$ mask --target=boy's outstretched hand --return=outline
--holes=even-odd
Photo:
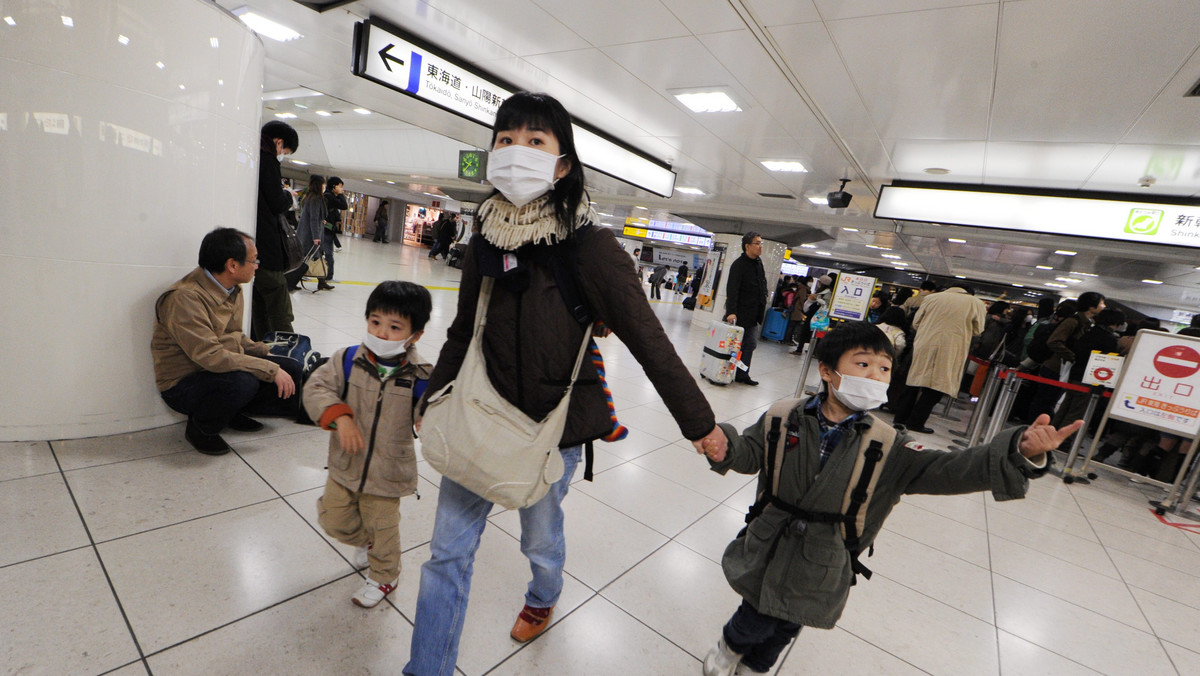
[[[692,442],[696,448],[698,453],[702,454],[714,462],[720,462],[724,460],[726,454],[728,441],[722,429],[718,426],[714,426],[713,430],[706,436],[698,440]]]
[[[1019,451],[1027,458],[1032,458],[1059,447],[1062,442],[1081,428],[1083,424],[1083,420],[1079,420],[1058,430],[1050,424],[1050,415],[1042,414],[1022,434],[1019,444]]]

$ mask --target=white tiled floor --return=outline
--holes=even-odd
[[[227,435],[236,453],[214,458],[195,453],[183,442],[181,426],[98,439],[0,444],[0,674],[396,674],[406,659],[420,565],[426,559],[437,495],[436,474],[422,463],[420,497],[402,501],[403,572],[399,590],[381,607],[363,611],[348,602],[360,579],[348,563],[349,549],[333,543],[315,527],[315,502],[323,486],[326,432],[271,419],[262,433]],[[1065,484],[1053,475],[1034,483],[1025,501],[997,503],[988,496],[910,496],[895,510],[869,563],[877,575],[855,587],[845,616],[834,631],[806,630],[780,661],[778,674],[948,674],[953,675],[1200,674],[1200,536],[1159,523],[1146,507],[1155,490],[1105,476],[1090,485]],[[628,351],[613,337],[602,342],[621,419],[633,431],[625,442],[598,445],[595,482],[576,480],[567,501],[568,576],[553,628],[526,647],[506,635],[521,603],[529,569],[518,551],[516,514],[496,510],[479,551],[459,666],[462,674],[700,674],[700,660],[739,601],[722,578],[719,560],[754,493],[750,477],[714,475],[686,443]],[[324,353],[359,340],[370,284],[386,278],[412,279],[432,287],[436,310],[420,347],[433,360],[455,311],[458,271],[428,260],[420,250],[348,239],[337,263],[342,282],[334,292],[294,295],[297,327]],[[702,385],[720,419],[748,425],[775,399],[793,393],[799,362],[781,345],[763,341],[753,363],[760,387]],[[685,363],[695,372],[703,336],[673,296],[653,306]],[[933,418],[934,441],[946,444],[963,422]]]

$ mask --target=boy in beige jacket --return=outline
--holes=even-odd
[[[355,567],[370,567],[367,579],[351,601],[364,608],[374,607],[397,587],[400,567],[399,498],[414,493],[418,482],[413,437],[413,408],[433,367],[418,355],[415,346],[430,316],[433,303],[428,289],[410,282],[388,281],[381,283],[369,297],[366,310],[367,332],[361,345],[337,351],[330,360],[315,371],[305,385],[303,403],[309,415],[323,429],[332,430],[328,460],[329,475],[324,494],[318,501],[319,523],[328,535],[356,548]]]

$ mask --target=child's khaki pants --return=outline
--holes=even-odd
[[[399,499],[352,492],[329,478],[323,496],[318,499],[318,522],[328,535],[345,544],[357,547],[371,545],[368,555],[370,569],[369,577],[376,582],[383,584],[394,584],[399,577],[401,556],[399,530]]]

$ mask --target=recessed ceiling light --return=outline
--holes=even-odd
[[[692,195],[707,195],[704,191],[698,188],[692,187],[678,187],[674,190],[680,193]]]
[[[696,113],[740,112],[742,109],[723,88],[709,88],[705,89],[675,90],[670,92],[689,109]]]
[[[859,232],[859,228],[852,228],[846,227],[842,229],[847,232]]]
[[[210,37],[210,46],[215,49],[219,47],[219,41],[217,37]]]
[[[1048,287],[1059,288],[1063,288],[1063,289],[1067,288],[1067,285],[1054,283],[1053,282],[1049,282],[1044,285]]]
[[[926,174],[936,175],[945,175],[950,173],[950,169],[938,167],[930,167],[923,170]]]
[[[117,40],[119,44],[124,45],[129,45],[130,40],[127,36],[119,34]]]
[[[1068,277],[1055,277],[1056,281],[1071,283],[1075,284],[1082,283],[1084,280]]]
[[[764,160],[760,163],[769,170],[779,172],[786,172],[801,173],[809,171],[801,162],[794,160]]]
[[[910,263],[905,261],[896,261],[895,260],[894,265],[905,266],[910,265]]]
[[[365,178],[364,180],[368,182],[372,182],[375,180],[370,178]]]
[[[162,61],[157,61],[155,64],[157,68],[161,69],[165,69],[165,65]]]
[[[1037,269],[1047,270],[1051,270],[1055,269],[1051,266],[1039,265],[1036,266]]]
[[[1015,283],[1011,285],[1018,288],[1024,288],[1024,286],[1023,284]]]
[[[1060,255],[1069,256],[1075,256],[1079,252],[1067,250],[1057,250],[1053,253]]]
[[[901,255],[891,254],[881,254],[882,257],[890,259],[901,259],[902,257]]]
[[[894,269],[902,271],[906,270],[906,268],[901,266],[894,266]]]
[[[275,117],[282,119],[294,119],[297,117],[294,113],[286,112],[280,113],[274,113]]]
[[[868,248],[876,249],[877,250],[890,251],[893,249],[890,247],[883,246],[871,244],[864,245]]]
[[[817,248],[817,245],[811,244],[802,244],[801,247],[804,248],[813,249]],[[1200,267],[1196,268],[1200,270]]]
[[[833,256],[832,252],[824,251],[816,251],[815,253],[819,255],[826,256]]]
[[[72,17],[64,15],[61,15],[61,20],[63,25],[67,27],[73,27],[74,25]]]
[[[1150,279],[1143,279],[1142,282],[1145,283],[1155,285],[1160,285],[1164,283],[1163,281]]]
[[[954,243],[966,243],[966,239],[952,238],[948,238],[948,241]]]
[[[5,23],[9,25],[10,26],[15,26],[16,24],[15,20],[10,16],[5,16],[4,19]]]
[[[955,278],[961,279],[965,279],[966,277],[962,275],[954,275]]]
[[[218,81],[218,85],[223,86],[224,82],[223,79],[219,79]]]
[[[807,197],[808,201],[814,205],[823,206],[828,206],[828,199],[825,197]]]
[[[391,180],[387,180],[386,183],[390,185],[395,185],[395,182]]]
[[[246,26],[259,35],[281,42],[286,42],[304,37],[303,35],[292,29],[254,12],[248,7],[243,6],[232,11]]]
[[[324,110],[318,110],[314,112],[316,113],[316,115],[324,117],[328,117],[332,115],[333,114],[329,112]]]
[[[354,112],[361,115],[370,115],[371,111],[367,109],[363,108],[354,108],[353,111]]]
[[[297,108],[307,110],[309,106],[298,103],[294,103],[293,105]]]

